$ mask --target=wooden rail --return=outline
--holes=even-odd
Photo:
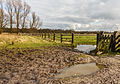
[[[40,35],[39,36],[44,39],[49,39],[54,41],[60,41],[61,43],[66,42],[71,42],[72,45],[74,42],[74,34],[73,33],[69,34],[57,33],[39,33]],[[59,39],[60,40],[58,40],[58,39]]]

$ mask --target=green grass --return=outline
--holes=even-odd
[[[96,45],[97,38],[95,34],[81,34],[77,35],[74,35],[74,45],[81,44],[92,45]],[[56,34],[56,41],[60,42],[60,34]],[[72,36],[63,36],[63,38],[72,38]],[[71,39],[66,39],[68,40],[64,39],[66,41],[72,42],[71,41]],[[53,36],[52,35],[52,37],[53,37]],[[64,42],[64,41],[63,40],[63,42]]]
[[[60,41],[60,34],[56,34],[56,40],[55,42],[50,40],[50,39],[46,38],[47,39],[40,38],[42,37],[32,36],[26,36],[12,35],[8,34],[10,35],[1,35],[0,38],[1,45],[0,43],[0,48],[30,48],[30,47],[34,48],[38,48],[42,46],[71,46],[71,42],[64,42],[64,40],[62,44]],[[82,34],[81,35],[77,36],[79,35],[75,35],[74,38],[74,44],[72,45],[76,46],[78,44],[87,44],[92,45],[96,44],[96,35],[92,35]],[[71,38],[71,36],[63,36],[63,38]],[[53,36],[51,36],[51,38],[52,40]],[[13,42],[15,44],[10,44]],[[70,39],[66,40],[69,41],[70,41]],[[10,36],[9,37],[9,38],[6,37]]]
[[[36,36],[26,36],[12,35],[0,35],[0,43],[1,41],[0,46],[1,49],[6,48],[39,48],[43,46],[70,46],[70,44],[62,43],[63,44],[60,43],[47,40],[41,38]],[[10,36],[9,37],[9,38],[6,37]]]
[[[74,43],[77,44],[81,44],[94,45],[96,44],[96,36],[95,35],[91,36],[92,35],[88,36],[86,35],[84,36],[75,36],[74,39]]]
[[[60,44],[62,43],[51,42],[43,40],[39,43],[30,42],[18,43],[13,44],[15,45],[10,45],[6,47],[9,48],[38,48],[46,46],[71,46],[68,44],[64,44],[66,43]],[[44,41],[45,41],[45,42],[44,43]]]

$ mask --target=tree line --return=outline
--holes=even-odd
[[[15,32],[17,33],[21,32],[25,32],[26,30],[33,31],[33,30],[37,31],[37,29],[39,29],[42,24],[42,21],[41,21],[39,16],[37,15],[36,14],[36,13],[31,11],[31,7],[25,2],[24,2],[21,0],[0,0],[0,32],[1,30],[6,31],[11,33]]]

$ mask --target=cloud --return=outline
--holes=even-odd
[[[76,24],[87,25],[91,25],[91,24],[93,25],[88,27],[94,27],[95,24],[94,24],[96,20],[100,20],[99,21],[98,23],[102,26],[99,26],[102,27],[101,29],[99,28],[98,29],[101,30],[103,28],[104,29],[108,29],[106,26],[108,26],[110,31],[111,29],[112,31],[114,27],[110,25],[115,25],[120,23],[120,4],[119,6],[120,0],[29,0],[28,3],[32,6],[32,10],[37,12],[41,18],[42,18],[45,25],[44,24],[44,28],[47,24],[48,23],[50,23],[56,25],[55,27],[59,26],[54,23],[57,22],[57,24],[62,25],[61,27],[66,23],[67,23],[69,28],[71,24],[72,25]],[[85,28],[79,27],[79,29],[83,29]],[[48,24],[48,25],[49,26],[51,24]],[[96,27],[96,29],[93,30],[97,30],[97,29]],[[88,29],[91,30],[91,28]],[[105,25],[106,23],[107,25]]]

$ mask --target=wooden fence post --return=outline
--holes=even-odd
[[[97,40],[96,44],[97,48],[96,48],[98,52],[100,49],[100,45],[102,45],[98,43],[101,41],[101,40],[103,36],[103,31],[101,31],[97,33]]]
[[[53,35],[53,41],[55,41],[55,32]]]
[[[111,49],[112,47],[111,51],[114,52],[116,51],[115,46],[116,46],[116,42],[115,38],[116,40],[116,35],[117,31],[116,30],[113,34],[113,40],[112,45]]]
[[[62,42],[62,36],[63,36],[61,32],[61,44]]]
[[[46,32],[45,34],[45,40],[46,38]]]
[[[99,35],[101,34],[97,33],[97,41],[96,45],[98,48],[99,39]]]
[[[72,33],[72,45],[74,42],[74,33]]]

